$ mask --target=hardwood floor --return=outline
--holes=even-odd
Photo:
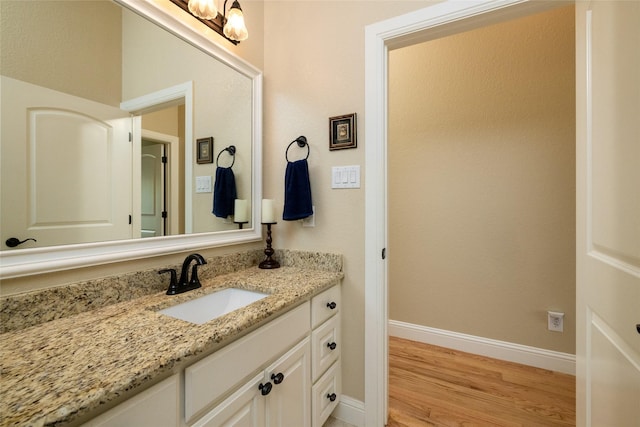
[[[397,338],[389,337],[389,427],[450,426],[564,426],[575,425],[575,377],[569,375],[503,361]]]

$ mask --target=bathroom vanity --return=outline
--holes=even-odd
[[[338,403],[341,391],[340,362],[341,272],[285,264],[281,269],[267,270],[252,267],[202,280],[203,288],[175,296],[158,293],[3,334],[0,363],[3,374],[3,385],[0,397],[0,425],[66,425],[117,426],[128,425],[182,426],[249,425],[268,425],[321,427]],[[200,325],[181,320],[159,313],[162,309],[230,287],[266,293],[267,297]]]

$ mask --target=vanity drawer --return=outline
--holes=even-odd
[[[319,325],[327,319],[339,312],[341,304],[341,288],[339,284],[314,297],[311,302],[311,327],[314,328]]]
[[[327,368],[339,358],[341,350],[340,333],[340,316],[334,316],[312,332],[312,375],[313,381],[317,380]]]
[[[309,332],[310,303],[306,302],[302,305],[268,323],[257,330],[207,357],[185,369],[185,417],[188,422],[201,411],[225,395],[242,381],[290,348]]]
[[[322,377],[312,388],[312,427],[322,427],[325,422],[339,403],[341,394],[341,365],[339,360],[329,368],[329,369]]]

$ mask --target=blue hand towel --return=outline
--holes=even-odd
[[[234,204],[237,197],[235,177],[231,167],[225,168],[217,167],[214,187],[213,204],[213,209],[212,213],[217,217],[225,218],[234,214]]]
[[[296,220],[305,218],[313,215],[313,211],[311,195],[311,190],[307,159],[292,162],[288,162],[285,175],[285,199],[283,213],[283,220]]]

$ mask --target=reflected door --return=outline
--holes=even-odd
[[[166,160],[164,144],[144,140],[142,141],[141,176],[141,237],[151,237],[162,236],[166,234],[166,228],[165,223],[166,219],[165,196],[166,192],[165,179],[165,162]]]
[[[132,122],[127,113],[116,108],[86,100],[8,78],[2,76],[2,105],[3,115],[1,149],[2,244],[10,237],[36,239],[17,248],[124,239],[131,238],[131,144],[128,140]]]

